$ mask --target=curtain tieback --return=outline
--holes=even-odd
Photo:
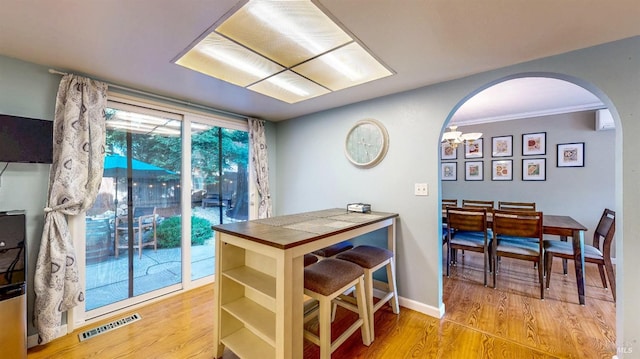
[[[71,201],[68,201],[64,203],[53,207],[44,207],[44,212],[47,213],[59,211],[63,211],[67,209],[72,209],[77,206],[79,206],[79,204]]]

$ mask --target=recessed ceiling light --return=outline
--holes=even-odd
[[[219,20],[186,50],[174,60],[176,64],[289,103],[294,103],[335,91],[392,75],[392,71],[382,64],[359,43],[310,0],[275,1],[271,0],[251,0],[243,4],[238,10]]]

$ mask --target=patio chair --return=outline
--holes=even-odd
[[[134,242],[133,248],[139,250],[139,259],[142,255],[142,248],[144,247],[153,246],[155,252],[157,249],[157,235],[156,231],[157,225],[157,220],[156,207],[135,207],[133,211],[133,229],[134,237],[137,231],[137,243]],[[126,215],[116,217],[115,224],[115,257],[118,258],[120,248],[128,249],[128,242],[120,243],[119,237],[121,232],[126,234],[128,231],[128,216]],[[143,241],[144,232],[153,230],[153,239],[148,241]]]

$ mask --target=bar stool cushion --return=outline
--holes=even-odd
[[[311,265],[304,269],[304,288],[316,293],[327,296],[333,293],[364,274],[363,269],[356,264],[341,260],[332,258],[328,258]]]
[[[393,252],[390,251],[384,248],[366,245],[360,245],[358,247],[337,255],[336,258],[354,263],[364,268],[372,268],[381,263],[393,257]]]
[[[306,267],[317,262],[318,262],[318,259],[315,255],[311,254],[305,254],[304,257],[304,266]]]
[[[353,248],[354,247],[352,243],[348,241],[344,241],[312,252],[315,255],[327,258],[332,257],[340,253]]]

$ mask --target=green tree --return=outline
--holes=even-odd
[[[203,131],[192,132],[192,166],[204,180],[204,184],[221,191],[220,182],[223,174],[237,172],[237,178],[235,185],[235,206],[229,214],[236,218],[244,216],[248,213],[248,185],[247,181],[248,173],[248,132],[218,127],[212,127]],[[179,136],[132,133],[132,158],[161,167],[176,173],[176,178],[181,173],[182,155],[182,140]],[[126,133],[120,130],[113,130],[107,129],[107,152],[126,156],[127,150]],[[107,109],[107,122],[116,116],[119,110]],[[223,158],[219,158],[220,148]]]

